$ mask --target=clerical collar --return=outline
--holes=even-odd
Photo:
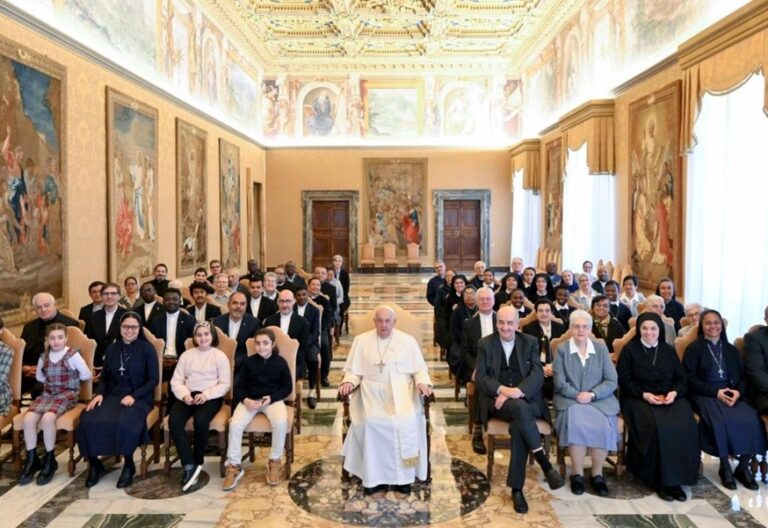
[[[562,304],[562,305],[556,302],[554,304],[556,310],[562,310],[567,308],[568,307],[567,304]]]
[[[652,344],[649,344],[646,342],[641,338],[640,340],[642,345],[647,348],[653,348],[657,346],[658,346],[658,341]]]

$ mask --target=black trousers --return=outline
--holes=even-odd
[[[522,489],[525,481],[526,465],[529,452],[542,447],[541,438],[535,420],[543,417],[542,411],[538,405],[523,399],[507,399],[500,409],[494,409],[492,416],[510,422],[509,431],[511,439],[511,456],[507,479],[507,486],[516,489]]]
[[[320,356],[320,372],[322,380],[327,380],[329,375],[330,368],[330,364],[332,360],[332,351],[330,345],[330,337],[328,333],[324,331],[321,335]],[[314,363],[308,362],[307,365],[308,369],[309,385],[310,389],[315,388],[318,364],[316,361]]]
[[[169,429],[181,461],[182,465],[203,465],[204,457],[208,442],[209,428],[210,422],[222,406],[223,398],[216,398],[199,405],[194,404],[188,405],[178,399],[170,409],[169,422]],[[194,455],[190,445],[190,441],[185,430],[186,421],[193,416],[194,440]]]

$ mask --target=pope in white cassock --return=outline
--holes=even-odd
[[[345,470],[361,478],[366,495],[385,490],[388,485],[394,485],[397,492],[410,493],[410,485],[417,479],[426,480],[428,465],[426,426],[421,397],[431,395],[431,381],[419,345],[413,337],[394,328],[396,321],[395,312],[385,305],[376,309],[374,316],[375,328],[354,338],[344,369],[345,374],[338,391],[343,397],[360,387],[350,398],[350,427],[342,448]]]

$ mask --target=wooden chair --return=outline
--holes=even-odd
[[[521,331],[526,325],[533,322],[537,320],[536,312],[534,311],[533,311],[521,319],[519,321],[518,326]]]
[[[76,321],[77,321],[79,328],[84,331],[86,325],[85,321],[79,320],[77,317],[71,310],[67,309],[59,309],[58,311],[62,314]]]
[[[419,254],[419,244],[411,242],[407,244],[407,260],[406,262],[408,270],[411,271],[419,272],[421,268],[421,260]]]
[[[220,474],[223,478],[225,474],[225,468],[227,444],[228,425],[232,412],[232,402],[234,383],[235,352],[237,345],[236,340],[230,338],[220,328],[216,327],[219,340],[218,348],[226,355],[230,363],[232,382],[221,407],[209,424],[209,429],[217,432],[218,445],[220,452]],[[165,457],[164,467],[166,474],[169,474],[172,466],[178,459],[178,454],[171,458],[170,447],[171,438],[169,427],[169,417],[165,416],[162,423]],[[185,429],[188,434],[192,434],[194,430],[193,425],[193,417],[190,417],[185,425]],[[192,338],[188,338],[185,342],[185,350],[194,347]]]
[[[65,435],[65,446],[69,452],[68,473],[70,477],[74,476],[77,462],[82,459],[82,453],[74,457],[75,439],[75,433],[81,414],[92,397],[93,389],[93,378],[81,382],[78,402],[75,407],[57,418],[56,423],[57,431],[63,431]],[[70,348],[78,350],[83,358],[90,371],[94,372],[94,357],[97,344],[95,340],[88,339],[78,327],[68,327],[67,334],[67,343]],[[27,409],[13,417],[13,442],[16,455],[14,462],[16,471],[21,471],[21,446],[23,431],[23,419]]]
[[[421,348],[423,336],[423,328],[422,319],[418,318],[395,303],[387,303],[387,305],[395,311],[397,321],[396,328],[414,337]],[[373,309],[361,315],[352,315],[350,318],[351,334],[356,336],[367,331],[375,328],[373,321],[375,309]]]
[[[393,242],[389,242],[384,244],[383,248],[384,252],[384,265],[385,271],[397,271],[398,265],[398,260],[396,254],[396,246]]]
[[[301,399],[301,393],[297,392],[296,373],[296,362],[299,345],[297,339],[292,339],[277,326],[267,327],[274,332],[279,355],[285,359],[288,364],[294,384],[293,390],[284,401],[286,406],[288,423],[285,445],[286,460],[285,473],[288,478],[291,474],[291,465],[294,459],[294,434],[297,429],[298,414],[296,410],[296,402]],[[263,413],[259,413],[249,422],[244,431],[248,439],[248,449],[247,456],[252,464],[255,459],[255,446],[270,447],[271,443],[272,428],[268,419]],[[249,357],[256,353],[254,339],[250,338],[246,342],[247,352]]]
[[[511,438],[509,435],[509,422],[496,418],[489,418],[487,425],[488,446],[487,451],[487,478],[491,481],[495,457],[495,452],[496,448],[505,448],[509,449],[511,446]],[[552,427],[545,419],[536,419],[537,428],[543,440],[543,446],[546,454],[550,454],[551,442],[554,432]],[[532,457],[528,462],[532,465]]]
[[[625,346],[629,343],[636,333],[636,328],[632,327],[625,335],[618,339],[614,340],[613,345],[614,350],[613,357],[613,362],[616,363],[618,362],[621,352]]]
[[[698,327],[694,328],[684,336],[675,339],[674,343],[674,347],[677,354],[681,362],[683,361],[684,355],[687,348],[690,344],[698,338]]]
[[[12,350],[13,354],[13,358],[11,368],[8,375],[8,381],[11,387],[12,401],[7,415],[0,417],[0,431],[12,424],[15,417],[20,412],[21,406],[21,395],[23,354],[26,344],[24,340],[14,336],[12,332],[4,327],[0,333],[0,340]],[[0,449],[4,443],[11,446],[11,450],[8,455],[0,459],[0,469],[2,469],[2,464],[9,459],[14,462],[20,455],[17,451],[17,446],[13,440],[13,435],[6,437],[0,434]]]
[[[372,271],[375,267],[375,261],[374,244],[370,241],[360,245],[360,254],[359,267],[361,271]]]
[[[163,354],[165,347],[165,343],[163,339],[156,338],[148,329],[144,328],[145,335],[148,341],[152,344],[157,356],[159,374],[158,383],[154,390],[154,405],[148,414],[146,419],[147,429],[150,433],[151,440],[150,441],[153,445],[153,450],[151,458],[153,463],[157,464],[160,462],[161,442],[161,425],[164,414],[163,389],[162,375],[163,373]],[[140,445],[140,474],[141,478],[145,478],[148,472],[147,451],[147,443]]]

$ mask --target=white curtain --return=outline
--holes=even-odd
[[[616,192],[615,177],[611,174],[590,174],[587,162],[587,143],[577,150],[568,149],[563,190],[563,227],[562,260],[564,269],[581,270],[583,261],[589,260],[596,264],[599,259],[615,261],[616,233]]]
[[[523,168],[514,173],[513,184],[514,188],[513,197],[513,208],[511,250],[511,258],[521,257],[526,265],[535,265],[537,252],[541,242],[540,224],[541,220],[541,197],[537,191],[523,189]]]
[[[768,119],[763,111],[764,91],[764,76],[757,73],[737,89],[725,95],[705,94],[694,130],[698,143],[688,157],[688,171],[686,205],[685,298],[688,302],[697,301],[707,307],[717,309],[728,321],[728,334],[731,341],[745,333],[751,325],[762,322],[764,308],[768,301],[768,163]]]

